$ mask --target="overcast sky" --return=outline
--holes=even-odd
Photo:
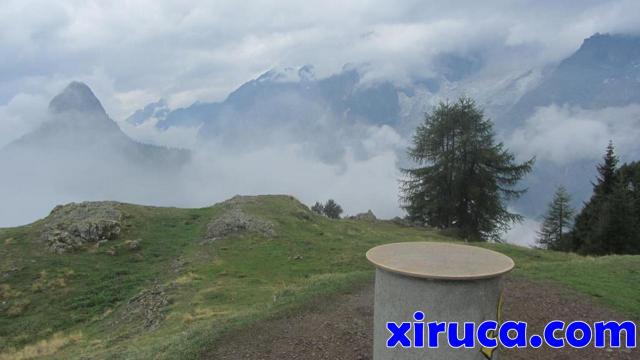
[[[72,79],[84,80],[92,87],[111,115],[118,120],[147,103],[164,96],[174,105],[185,105],[197,100],[215,100],[223,98],[238,85],[270,68],[313,64],[320,74],[336,73],[344,63],[370,64],[370,76],[392,78],[400,83],[410,76],[429,74],[429,58],[441,52],[481,53],[490,65],[488,71],[504,71],[506,67],[531,67],[558,60],[575,50],[584,38],[596,32],[616,32],[635,33],[640,30],[640,1],[566,1],[515,0],[495,1],[233,1],[157,0],[139,1],[47,1],[5,0],[0,4],[0,123],[7,134],[31,121],[19,114],[33,112]]]

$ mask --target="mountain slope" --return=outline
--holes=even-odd
[[[638,159],[640,148],[629,144],[625,137],[636,129],[633,123],[640,124],[632,107],[627,106],[640,104],[640,37],[625,35],[596,34],[585,40],[577,51],[562,61],[542,79],[539,84],[520,98],[517,103],[500,118],[501,130],[516,137],[527,134],[528,138],[520,138],[520,147],[527,148],[526,142],[543,144],[546,149],[562,148],[559,143],[567,144],[564,154],[550,153],[561,159],[569,152],[576,155],[559,162],[547,153],[539,156],[533,173],[525,181],[530,191],[516,203],[517,207],[530,215],[539,216],[544,212],[547,203],[558,185],[565,185],[572,195],[575,207],[580,208],[590,195],[592,189],[591,182],[595,180],[596,173],[595,169],[600,156],[586,155],[584,147],[591,146],[589,154],[594,154],[593,147],[600,147],[595,154],[603,154],[607,141],[611,140],[617,145],[622,145],[618,154],[625,161]],[[595,112],[602,109],[608,109],[599,113],[605,118],[590,118],[588,111]],[[583,129],[597,125],[599,132],[585,133]],[[572,122],[573,132],[567,129],[564,122]],[[582,147],[573,150],[571,144]],[[624,126],[632,126],[625,131]],[[553,116],[549,122],[547,116]]]
[[[606,107],[616,107],[640,103],[640,37],[624,35],[596,34],[585,40],[578,50],[559,64],[552,72],[545,77],[539,85],[524,95],[519,100],[505,116],[514,126],[533,114],[536,108],[553,104],[579,106],[585,109],[598,109]]]
[[[141,202],[148,202],[175,188],[182,168],[189,160],[189,152],[138,143],[127,137],[109,116],[88,86],[78,82],[72,82],[58,95],[51,100],[46,121],[38,128],[0,149],[0,166],[6,173],[0,180],[0,193],[5,205],[0,208],[0,225],[22,223],[34,214],[41,214],[56,203],[78,200],[103,199],[125,199]],[[9,204],[19,204],[21,211],[9,208]]]
[[[59,254],[50,252],[40,235],[52,224],[53,216],[23,227],[0,230],[0,353],[12,356],[27,351],[43,350],[47,358],[67,359],[90,358],[196,358],[201,350],[228,330],[283,313],[321,295],[345,290],[371,279],[374,270],[364,257],[365,251],[376,245],[393,241],[454,240],[424,229],[408,227],[385,221],[331,220],[316,214],[290,196],[235,197],[209,208],[195,209],[160,208],[116,203],[107,204],[123,214],[118,237],[101,243],[88,243],[74,252]],[[501,245],[485,245],[514,257],[517,267],[513,276],[524,276],[555,281],[585,293],[596,295],[600,301],[631,314],[640,314],[640,288],[628,285],[639,282],[640,256],[603,257],[595,260],[572,255]],[[270,224],[271,231],[263,232],[261,227],[249,227],[255,231],[220,232],[220,224],[233,224],[239,217],[255,224]]]

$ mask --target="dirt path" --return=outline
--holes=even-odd
[[[315,301],[309,309],[288,317],[260,323],[232,334],[223,340],[217,348],[203,354],[202,359],[230,360],[243,359],[276,360],[294,359],[309,360],[320,359],[333,360],[340,359],[349,360],[372,359],[373,286],[369,285],[353,293]],[[624,320],[624,316],[608,309],[585,296],[551,284],[507,278],[505,285],[505,298],[504,313],[505,319],[528,321],[530,331],[540,333],[545,323],[551,320],[572,321],[578,319],[586,321],[613,320]],[[553,350],[543,347],[539,349],[510,350],[501,348],[501,359],[624,359],[640,359],[640,349],[631,350],[586,348]]]

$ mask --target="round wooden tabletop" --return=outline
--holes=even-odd
[[[372,248],[366,254],[367,259],[377,267],[391,272],[413,277],[447,280],[470,280],[496,277],[513,269],[514,263],[510,257],[494,251],[478,247],[450,243],[430,242],[404,242],[383,245]]]

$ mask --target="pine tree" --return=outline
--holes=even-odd
[[[318,214],[324,214],[324,206],[320,202],[316,202],[311,208],[312,211]]]
[[[628,254],[633,253],[633,240],[636,235],[636,228],[635,224],[637,220],[634,216],[634,212],[632,198],[632,194],[627,188],[625,183],[621,180],[615,182],[608,199],[607,203],[609,219],[604,230],[605,231],[603,244],[604,244],[604,254]]]
[[[325,204],[324,206],[323,213],[328,217],[334,219],[339,219],[343,211],[342,207],[336,203],[333,199],[329,199]]]
[[[597,166],[598,175],[597,182],[594,186],[595,187],[595,191],[603,195],[608,195],[612,192],[616,178],[616,169],[619,161],[615,153],[613,142],[609,141],[603,160],[603,163]]]
[[[570,229],[575,211],[570,205],[571,199],[569,194],[563,186],[559,186],[556,190],[554,197],[547,210],[541,228],[538,232],[538,237],[537,241],[543,248],[554,250],[570,250],[571,246],[568,239],[568,231]]]
[[[591,199],[586,204],[577,217],[572,236],[573,242],[573,249],[586,254],[602,255],[613,254],[635,254],[640,253],[640,239],[638,233],[640,229],[640,196],[636,190],[640,184],[640,167],[637,163],[627,164],[617,169],[618,160],[611,141],[607,148],[602,164],[597,165],[598,176]]]
[[[611,193],[614,188],[615,180],[616,168],[618,161],[613,144],[610,140],[603,158],[603,162],[597,165],[597,181],[593,185],[593,195],[576,218],[573,235],[573,246],[574,250],[587,254],[596,254],[600,255],[608,253],[607,238],[608,225],[611,219],[610,214],[611,205],[609,202]]]
[[[496,143],[492,124],[476,106],[475,102],[468,98],[462,98],[454,103],[441,103],[430,113],[426,115],[424,123],[417,128],[408,154],[420,167],[402,170],[406,177],[401,183],[401,200],[410,220],[442,229],[457,229],[463,237],[469,240],[486,240],[490,238],[497,239],[500,233],[508,228],[511,223],[523,219],[520,215],[509,212],[505,205],[505,200],[516,198],[525,192],[514,188],[518,181],[531,170],[534,159],[519,164],[515,163],[515,157],[500,143]]]
[[[624,253],[629,254],[640,254],[640,162],[630,162],[632,163],[624,164],[618,169],[617,173],[621,186],[626,190],[625,201],[631,210],[627,214],[631,223],[631,230],[632,234],[625,242]]]

